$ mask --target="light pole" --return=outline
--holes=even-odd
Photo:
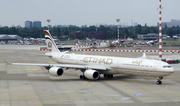
[[[49,29],[49,25],[50,19],[47,19],[48,25],[48,31]]]
[[[117,35],[118,39],[118,43],[119,41],[119,25],[120,19],[116,19],[117,23],[118,22],[117,30],[117,34],[118,36]]]
[[[161,19],[162,21],[161,14],[162,14],[161,11],[162,9],[161,4],[161,0],[159,0],[159,60],[162,60],[162,28]]]

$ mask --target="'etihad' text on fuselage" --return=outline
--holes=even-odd
[[[113,60],[114,59],[108,58],[100,58],[90,57],[86,57],[82,60],[86,63],[95,63],[102,64],[100,63],[108,64],[108,65],[112,64]]]

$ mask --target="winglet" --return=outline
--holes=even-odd
[[[12,63],[5,59],[4,60],[6,63],[11,65]]]

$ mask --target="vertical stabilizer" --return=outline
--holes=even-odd
[[[48,49],[51,49],[52,52],[60,52],[52,37],[49,31],[50,30],[44,30],[44,31],[46,42]]]

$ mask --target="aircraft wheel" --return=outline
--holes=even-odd
[[[80,75],[80,79],[84,79],[84,76],[82,75]]]
[[[113,78],[113,75],[108,75],[108,78]]]
[[[104,78],[107,78],[108,77],[105,73],[104,76]]]
[[[162,83],[162,81],[157,81],[156,83],[157,85],[161,85]]]
[[[80,75],[80,79],[87,79],[84,75]]]
[[[113,75],[108,75],[104,74],[104,78],[113,78]]]

